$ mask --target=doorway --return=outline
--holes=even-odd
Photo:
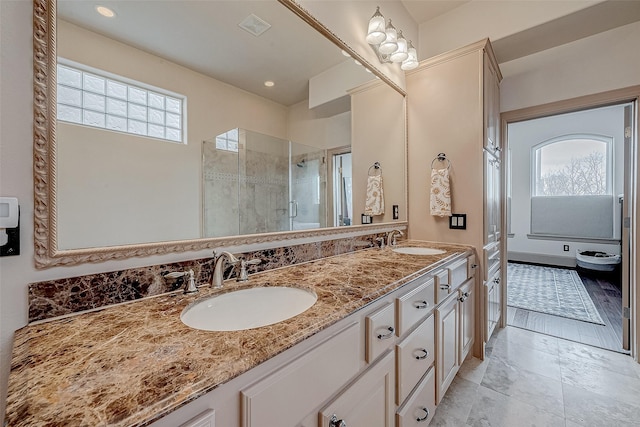
[[[333,227],[347,226],[352,225],[353,221],[352,188],[352,161],[351,146],[329,150],[328,155],[330,158],[330,181],[333,195],[330,201],[332,215],[331,219]]]
[[[506,324],[627,354],[631,352],[630,301],[630,229],[633,162],[635,101],[627,99],[613,104],[600,105],[555,111],[531,112],[516,120],[507,113],[503,116],[505,136],[508,146],[506,181],[507,278],[505,301]]]

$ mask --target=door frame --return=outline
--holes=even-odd
[[[331,220],[332,224],[331,227],[335,227],[334,220],[334,200],[335,196],[334,191],[334,169],[333,165],[335,156],[350,153],[352,152],[351,145],[350,145],[328,149],[326,153],[327,171],[327,188],[326,192],[327,196],[327,221]]]
[[[501,113],[501,135],[504,147],[508,148],[508,125],[518,122],[613,105],[630,102],[634,104],[634,122],[633,137],[630,147],[630,173],[627,179],[629,194],[624,196],[629,198],[630,214],[629,243],[630,318],[630,344],[631,355],[637,363],[640,352],[640,318],[638,311],[640,304],[640,290],[637,285],[640,281],[640,251],[638,251],[638,212],[640,212],[640,201],[638,197],[639,179],[638,165],[640,164],[640,154],[638,149],[640,113],[640,85],[625,88],[514,110]],[[502,229],[506,231],[507,221],[506,203],[507,199],[506,188],[509,169],[506,158],[508,150],[504,149],[501,153],[501,163],[506,166],[502,168],[501,210],[502,214]],[[501,240],[501,250],[504,255],[501,260],[501,281],[506,284],[507,252],[507,238]],[[507,293],[507,285],[502,287],[501,309],[503,314],[500,323],[500,327],[506,327]]]

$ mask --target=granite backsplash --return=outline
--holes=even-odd
[[[101,273],[69,278],[45,281],[29,284],[28,292],[29,314],[29,322],[37,321],[158,295],[174,291],[183,286],[183,279],[173,280],[165,280],[164,275],[171,272],[194,270],[197,285],[210,282],[213,266],[213,257],[208,258]],[[248,266],[249,274],[351,252],[374,246],[376,238],[384,236],[384,232],[368,235],[330,240],[249,252],[238,255],[246,260],[257,258],[262,260],[261,264]],[[225,279],[236,277],[238,269],[230,265],[225,272]]]

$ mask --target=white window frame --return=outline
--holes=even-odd
[[[538,151],[546,146],[561,142],[580,139],[584,139],[598,141],[606,144],[606,157],[605,161],[606,173],[606,192],[604,195],[613,195],[613,183],[614,171],[613,156],[614,138],[610,136],[595,134],[578,133],[580,134],[568,134],[552,138],[535,145],[531,148],[530,161],[531,161],[530,176],[530,197],[545,196],[537,194],[537,182],[540,175],[540,163],[538,159]],[[569,197],[575,195],[566,195]]]
[[[172,139],[133,132],[126,130],[120,130],[73,121],[69,121],[62,119],[57,119],[66,123],[130,135],[140,137],[147,138],[179,144],[187,145],[187,96],[138,81],[82,64],[59,56],[56,61],[59,65],[76,70],[80,72],[95,76],[127,86],[127,91],[131,88],[147,91],[147,97],[149,92],[151,92],[180,101],[180,129],[175,128],[167,125],[165,120],[163,127],[170,127],[180,132],[180,140]],[[147,103],[147,117],[144,122],[147,126],[147,134],[149,125],[148,100]],[[79,108],[83,115],[85,111],[84,102]],[[72,88],[81,91],[84,100],[85,89]],[[119,116],[118,117],[127,119],[127,124],[130,119],[127,114],[127,117]],[[164,110],[156,109],[167,114],[166,104]],[[56,110],[57,110],[59,102],[56,98]],[[127,98],[127,109],[129,106],[130,102]],[[105,120],[107,115],[106,106],[105,108]],[[109,98],[105,93],[105,99]]]

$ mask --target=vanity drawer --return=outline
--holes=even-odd
[[[417,383],[423,376],[426,371],[433,365],[435,354],[435,330],[434,315],[432,314],[414,331],[404,340],[400,344],[396,345],[397,375],[396,376],[397,380],[396,403],[401,404],[408,396]]]
[[[395,314],[394,305],[390,302],[367,316],[365,320],[366,335],[366,363],[372,363],[376,358],[393,345],[395,329],[394,324]]]
[[[434,415],[436,407],[435,400],[435,367],[430,369],[404,405],[397,410],[396,417],[396,427],[418,427],[427,426],[430,422]]]
[[[467,275],[469,278],[475,276],[478,266],[476,262],[476,258],[475,253],[474,255],[470,255],[468,258],[468,266]]]
[[[403,295],[395,299],[396,311],[396,318],[397,336],[400,337],[417,324],[422,319],[432,311],[435,305],[435,279],[431,278],[426,282]]]
[[[460,260],[453,263],[448,268],[450,273],[449,278],[449,282],[451,286],[452,291],[456,289],[466,281],[468,277],[468,271],[469,257],[464,259]]]
[[[442,269],[434,274],[435,282],[436,304],[438,304],[446,299],[453,291],[453,290],[450,284],[449,275],[449,269]]]

